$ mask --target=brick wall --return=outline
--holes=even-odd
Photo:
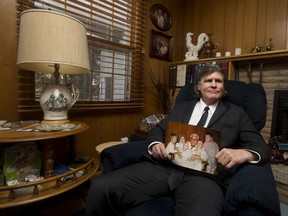
[[[272,118],[273,109],[274,93],[275,90],[288,89],[288,61],[287,59],[287,63],[283,63],[263,64],[262,79],[262,84],[265,90],[267,99],[267,115],[266,124],[264,128],[262,129],[261,133],[266,141],[268,142],[269,138],[270,138]],[[259,83],[260,79],[260,66],[256,64],[252,66],[252,74],[251,79],[253,83]],[[239,72],[239,80],[248,83],[249,81],[249,77],[246,70],[242,68]]]

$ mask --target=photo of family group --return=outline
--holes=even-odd
[[[221,132],[208,128],[199,127],[181,123],[173,122],[169,122],[165,142],[167,153],[168,151],[169,158],[174,164],[199,171],[201,171],[212,174],[217,174],[217,162],[215,158],[215,154],[219,151],[219,148],[221,140]]]
[[[160,4],[156,4],[152,6],[150,10],[150,18],[152,22],[158,29],[162,31],[166,31],[171,27],[172,23],[172,18],[170,13],[167,8]]]

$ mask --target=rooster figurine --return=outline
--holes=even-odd
[[[205,33],[201,33],[198,37],[198,40],[197,45],[194,45],[192,42],[192,37],[194,33],[188,32],[186,35],[186,46],[188,50],[185,55],[185,59],[184,61],[198,60],[198,53],[201,49],[203,46],[205,42],[209,40],[209,36]]]

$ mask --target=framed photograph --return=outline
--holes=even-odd
[[[165,60],[172,61],[173,36],[169,36],[161,32],[158,32],[154,30],[152,30],[151,33],[151,42],[150,53],[150,57],[153,57]]]
[[[171,15],[167,8],[160,4],[155,4],[151,7],[150,12],[150,18],[155,27],[162,31],[166,31],[170,28],[172,24],[172,20]]]

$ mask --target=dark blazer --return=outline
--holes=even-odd
[[[236,105],[224,101],[220,101],[207,127],[210,128],[221,131],[221,148],[248,149],[258,152],[261,156],[260,163],[266,162],[270,160],[271,153],[269,148],[260,134],[255,128],[252,123],[250,119],[244,110],[240,107]],[[196,99],[191,101],[184,101],[175,105],[174,109],[169,113],[167,117],[153,128],[149,132],[147,139],[147,144],[148,144],[154,141],[165,141],[165,133],[167,126],[168,121],[173,121],[177,122],[188,123],[192,114],[194,108],[197,101]],[[220,174],[225,176],[230,175],[234,172],[235,169],[228,171],[223,168],[225,167],[220,167]]]

